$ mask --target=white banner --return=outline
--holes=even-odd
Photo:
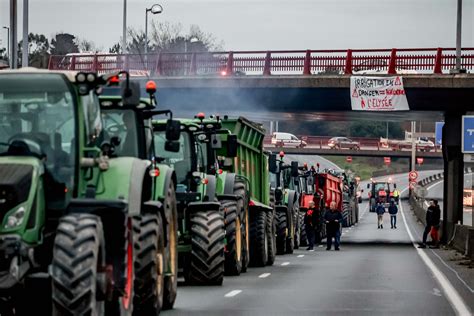
[[[350,92],[351,94],[351,102],[352,110],[359,111],[405,111],[409,110],[409,106],[407,100],[401,76],[389,77],[377,77],[355,76],[351,76]]]

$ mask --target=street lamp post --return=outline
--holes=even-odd
[[[6,26],[2,26],[4,27],[2,28],[7,30],[7,58],[10,60],[10,32],[10,28]]]
[[[127,0],[123,0],[123,23],[122,46],[122,54],[125,54],[127,49],[127,41],[126,36],[127,22],[126,17],[127,19]]]
[[[154,4],[151,8],[146,8],[145,17],[145,44],[144,51],[146,56],[148,49],[148,12],[150,12],[153,14],[159,14],[163,12],[163,10],[162,6],[158,4]]]

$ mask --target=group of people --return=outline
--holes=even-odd
[[[343,220],[342,214],[337,209],[336,202],[332,201],[329,205],[329,209],[322,210],[316,209],[314,201],[309,201],[308,209],[305,214],[304,221],[306,234],[308,241],[308,246],[307,250],[310,251],[314,250],[315,243],[321,243],[321,230],[323,223],[326,228],[326,235],[327,245],[326,250],[331,250],[333,241],[334,240],[335,251],[340,251],[340,239],[341,235],[340,226]]]
[[[396,229],[398,208],[396,204],[394,199],[391,199],[390,204],[388,208],[388,212],[390,216],[391,229]],[[378,229],[383,229],[383,221],[384,215],[386,211],[385,207],[383,203],[379,202],[377,205],[375,210],[378,218]]]

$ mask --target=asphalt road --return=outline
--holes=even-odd
[[[162,314],[167,315],[317,315],[336,314],[367,315],[391,314],[402,315],[452,315],[456,313],[448,297],[453,301],[453,292],[449,286],[451,281],[439,282],[425,261],[430,261],[429,250],[421,250],[414,247],[412,240],[419,238],[420,228],[410,213],[408,203],[403,200],[401,208],[406,219],[406,223],[399,215],[397,229],[390,229],[388,214],[386,217],[383,231],[376,228],[376,215],[367,211],[367,201],[361,204],[361,221],[356,227],[343,229],[341,252],[327,251],[322,247],[313,252],[298,250],[292,255],[278,256],[274,265],[270,267],[252,269],[238,277],[226,277],[222,287],[200,287],[180,286],[175,309]],[[456,307],[458,312],[470,314],[470,310],[463,302],[474,303],[474,293],[464,295]],[[453,288],[459,288],[458,284],[454,283]],[[406,227],[410,229],[411,238]]]

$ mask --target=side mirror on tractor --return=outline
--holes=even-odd
[[[395,190],[397,187],[396,183],[395,182],[394,185],[393,183]]]
[[[134,106],[140,103],[140,87],[138,82],[134,82],[132,81],[128,82],[128,86],[126,81],[124,81],[121,85],[121,93],[122,101],[124,106]]]
[[[180,148],[180,142],[178,141],[169,141],[169,140],[165,142],[165,150],[169,152],[179,152]]]
[[[238,145],[237,135],[234,135],[232,134],[227,136],[227,157],[232,157],[230,158],[237,157],[237,153]]]
[[[272,173],[277,173],[277,161],[276,154],[271,153],[269,157],[269,171]]]
[[[294,177],[298,177],[299,174],[298,163],[297,161],[292,161],[291,164],[291,176]]]
[[[370,183],[367,184],[367,189],[370,189]]]
[[[178,141],[180,137],[181,129],[181,125],[180,121],[176,120],[171,120],[170,118],[167,122],[166,127],[166,139],[169,141]]]

